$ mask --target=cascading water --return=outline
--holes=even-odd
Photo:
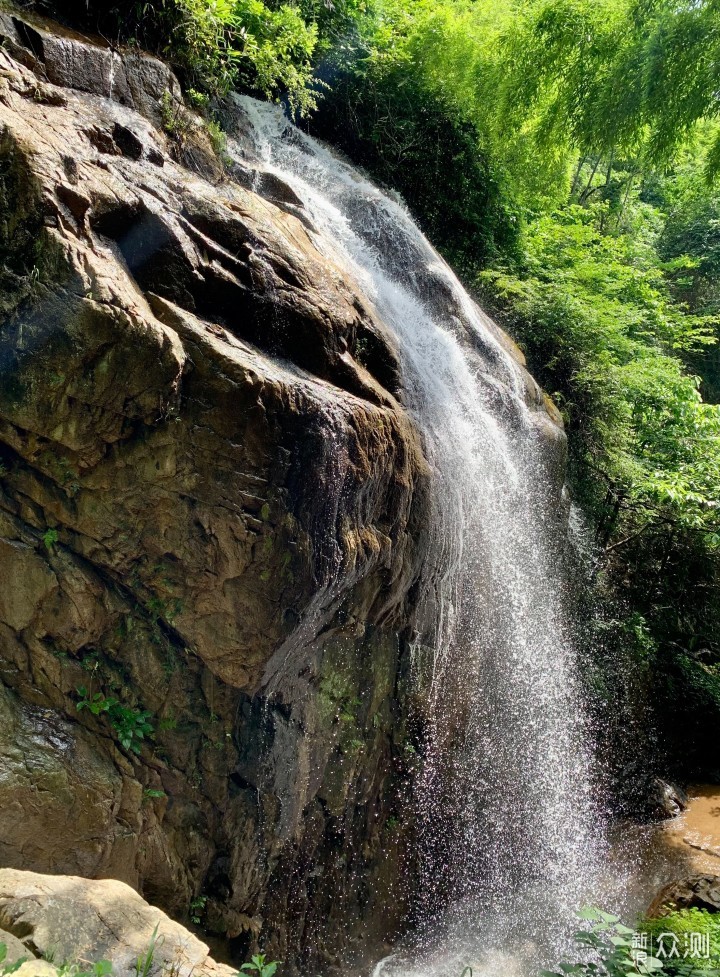
[[[420,672],[429,665],[430,724],[416,799],[422,849],[417,946],[378,965],[384,972],[458,975],[467,963],[493,976],[534,970],[564,949],[574,910],[594,894],[602,843],[602,817],[592,800],[589,733],[584,714],[568,610],[572,603],[563,571],[566,519],[559,506],[560,441],[547,437],[548,416],[529,402],[527,381],[493,323],[482,314],[403,209],[325,147],[293,128],[277,107],[240,98],[261,164],[289,184],[304,204],[311,223],[322,232],[316,243],[337,263],[344,262],[395,337],[403,368],[405,402],[424,437],[425,451],[433,471],[434,513],[425,603],[435,622],[416,651]]]

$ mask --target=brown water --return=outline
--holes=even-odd
[[[627,877],[626,900],[623,913],[629,920],[645,911],[661,887],[671,881],[697,874],[709,874],[720,875],[720,785],[693,785],[688,791],[690,802],[685,812],[675,819],[646,825],[626,824],[619,826],[613,840],[610,870]]]

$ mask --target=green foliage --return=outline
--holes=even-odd
[[[507,64],[512,67],[503,84],[503,101],[510,127],[519,127],[533,120],[539,133],[549,142],[561,141],[566,132],[578,150],[607,156],[611,152],[641,151],[647,161],[666,162],[673,157],[700,120],[716,117],[720,111],[717,98],[717,65],[720,54],[720,32],[716,31],[720,8],[716,0],[699,3],[676,3],[666,0],[638,3],[633,0],[542,0],[525,6],[503,38],[508,50]],[[720,139],[714,139],[707,154],[708,173],[715,173],[720,166]]]
[[[614,635],[619,647],[633,650],[651,687],[664,747],[688,769],[711,772],[718,768],[710,747],[720,726],[720,647],[717,642],[720,613],[715,595],[720,577],[720,407],[702,401],[698,380],[687,373],[685,364],[715,344],[715,318],[678,301],[676,284],[658,249],[664,238],[664,212],[632,195],[620,220],[608,220],[609,202],[571,204],[531,221],[525,235],[526,259],[520,272],[487,269],[478,279],[484,294],[526,350],[531,368],[562,409],[570,436],[571,473],[577,497],[595,527],[599,553],[598,596],[610,605],[609,617],[621,622]],[[640,630],[630,626],[631,619],[644,622]]]
[[[96,716],[109,711],[112,706],[117,700],[109,699],[103,694],[99,692],[92,695],[83,685],[77,689],[80,699],[77,704],[77,710],[80,711],[86,709]]]
[[[106,696],[99,692],[92,694],[86,687],[80,686],[77,691],[80,698],[76,706],[78,711],[86,709],[96,716],[106,715],[111,725],[115,731],[122,746],[133,753],[140,754],[142,743],[146,737],[153,733],[154,727],[150,720],[152,715],[149,711],[139,710],[122,704],[118,699]]]
[[[638,932],[622,924],[618,916],[590,907],[581,911],[578,916],[589,924],[585,929],[575,934],[575,940],[583,955],[579,962],[560,962],[557,971],[541,971],[542,977],[567,977],[572,974],[581,977],[628,977],[633,974],[642,976],[654,974],[658,977],[717,977],[720,960],[717,944],[711,938],[709,959],[686,955],[682,943],[677,956],[671,959],[658,949],[658,956],[652,956],[652,950],[659,946],[657,938],[662,933],[690,934],[717,933],[719,924],[712,921],[712,917],[697,910],[684,910],[656,920],[644,920]],[[656,939],[641,938],[640,933]]]
[[[175,141],[182,144],[187,134],[189,127],[189,121],[182,105],[174,99],[169,90],[163,92],[160,104],[161,118],[164,131]]]
[[[641,920],[638,929],[649,936],[648,943],[655,947],[664,942],[664,950],[669,953],[673,947],[677,948],[678,956],[667,956],[664,963],[664,972],[671,975],[684,975],[689,961],[699,974],[707,975],[711,971],[717,972],[720,962],[720,916],[697,908],[690,908],[678,911],[672,911],[661,917]],[[696,936],[705,937],[708,956],[704,956],[699,947],[691,945]]]
[[[279,964],[279,961],[267,962],[265,954],[259,954],[251,956],[251,961],[243,964],[240,969],[240,974],[254,974],[258,977],[273,977]]]
[[[583,208],[573,205],[530,224],[526,238],[527,262],[523,278],[498,271],[483,272],[481,282],[527,350],[531,361],[547,389],[555,396],[575,437],[573,447],[577,460],[600,475],[598,487],[603,492],[610,481],[615,496],[622,493],[622,510],[634,512],[638,529],[650,521],[671,521],[675,527],[704,533],[704,543],[713,550],[719,543],[720,413],[716,407],[702,403],[695,380],[687,375],[677,353],[692,351],[714,342],[711,319],[691,314],[673,302],[651,242],[638,234],[605,235],[598,227],[605,205]]]
[[[223,165],[227,165],[231,160],[227,152],[227,136],[218,123],[211,119],[207,119],[206,126],[215,154]]]
[[[134,969],[137,977],[149,977],[153,967],[155,952],[158,941],[158,923],[153,930],[147,950],[138,956]]]
[[[49,528],[42,536],[43,542],[48,552],[52,552],[54,546],[57,542],[59,538],[57,530],[53,528]]]
[[[136,710],[129,707],[118,705],[111,710],[109,718],[117,734],[122,746],[138,754],[140,753],[142,740],[153,732],[153,727],[150,721],[151,713],[147,711]]]
[[[578,975],[582,977],[627,977],[631,974],[649,975],[662,973],[663,963],[650,955],[643,959],[634,952],[633,943],[634,931],[621,923],[618,916],[593,908],[586,908],[577,915],[589,924],[587,928],[574,934],[578,947],[590,952],[589,957],[577,963],[561,962],[558,971],[541,971],[541,977],[562,977],[566,975]]]
[[[198,925],[202,924],[202,914],[204,913],[207,903],[207,896],[203,896],[201,895],[194,898],[190,903],[190,919],[193,924]]]
[[[315,104],[308,86],[312,71],[311,59],[317,39],[317,28],[307,24],[294,6],[287,4],[269,6],[259,0],[165,0],[162,6],[163,27],[168,39],[164,53],[182,72],[192,87],[215,97],[222,96],[235,86],[245,84],[269,96],[284,91],[294,111],[305,112]]]
[[[319,684],[318,695],[318,707],[319,715],[323,723],[338,723],[350,726],[356,725],[357,720],[356,712],[362,704],[360,699],[353,694],[353,684],[350,677],[326,664],[324,673]]]
[[[211,104],[208,94],[193,88],[189,88],[185,93],[185,96],[189,104],[194,108],[201,112],[206,113],[210,111]]]
[[[717,321],[720,316],[720,190],[709,185],[700,170],[698,155],[690,146],[686,151],[682,162],[675,173],[658,182],[657,192],[668,215],[658,242],[658,252],[664,263],[673,291],[677,298],[695,312],[711,316]],[[705,349],[688,359],[689,365],[702,376],[702,388],[705,399],[720,403],[720,347]],[[701,153],[708,140],[702,138],[699,143]]]

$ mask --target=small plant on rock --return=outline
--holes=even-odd
[[[88,965],[74,963],[61,965],[58,969],[58,973],[59,977],[112,977],[112,964],[107,960],[102,960]]]
[[[228,154],[227,147],[227,135],[218,122],[211,118],[206,120],[206,127],[214,151],[218,159],[225,168],[232,163],[232,157]]]
[[[109,711],[118,700],[106,697],[103,693],[98,692],[93,694],[84,686],[80,686],[77,690],[79,696],[81,697],[76,706],[78,712],[86,709],[96,716]]]
[[[170,91],[166,90],[161,97],[160,106],[162,125],[164,130],[168,136],[180,145],[184,143],[190,124],[182,104],[175,99]]]
[[[77,691],[81,698],[77,704],[77,711],[87,709],[95,716],[106,714],[110,723],[114,729],[122,746],[126,749],[136,754],[140,753],[143,740],[153,732],[154,728],[150,720],[152,714],[146,710],[140,710],[121,704],[119,700],[113,697],[108,697],[101,693],[91,694],[86,687],[80,686]]]
[[[202,895],[194,898],[190,903],[190,919],[193,924],[200,925],[202,921],[202,916],[207,904],[207,896],[203,896]]]
[[[13,964],[4,964],[7,957],[7,944],[0,942],[0,975],[4,977],[13,973],[18,970],[27,959],[25,956],[21,958]]]
[[[140,753],[142,741],[153,732],[153,726],[150,720],[152,714],[145,710],[138,710],[118,704],[109,715],[110,721],[117,733],[122,746],[136,754]]]
[[[139,956],[134,967],[135,971],[136,977],[148,977],[153,968],[155,952],[158,942],[158,925],[156,925],[151,936],[148,948],[145,952]]]
[[[156,799],[163,798],[167,796],[166,792],[164,790],[148,788],[143,791],[143,796],[148,799]]]
[[[251,973],[256,975],[256,977],[273,977],[280,962],[276,961],[266,962],[266,954],[258,954],[252,956],[250,961],[243,964],[240,969],[240,973],[235,977],[243,977],[243,972],[246,974]]]

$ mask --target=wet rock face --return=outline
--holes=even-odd
[[[650,782],[647,793],[646,804],[646,810],[649,817],[654,820],[662,820],[676,817],[688,807],[688,795],[682,788],[675,784],[667,782],[656,776]]]
[[[648,909],[647,914],[650,918],[661,917],[669,911],[673,911],[691,908],[697,908],[713,913],[720,912],[720,876],[712,875],[697,875],[672,882],[661,889]]]
[[[411,591],[421,569],[426,475],[419,439],[402,406],[397,359],[383,327],[356,289],[318,250],[316,233],[301,219],[225,174],[197,120],[189,119],[182,148],[158,125],[158,100],[178,85],[160,62],[135,55],[119,60],[100,45],[2,14],[0,65],[0,374],[0,863],[9,867],[122,879],[180,918],[195,917],[230,940],[240,956],[260,941],[268,952],[292,962],[311,944],[320,962],[351,951],[353,932],[383,933],[400,915],[379,911],[395,868],[381,849],[401,778],[403,715],[397,700],[412,609]],[[370,365],[355,351],[371,347],[378,353]]]

